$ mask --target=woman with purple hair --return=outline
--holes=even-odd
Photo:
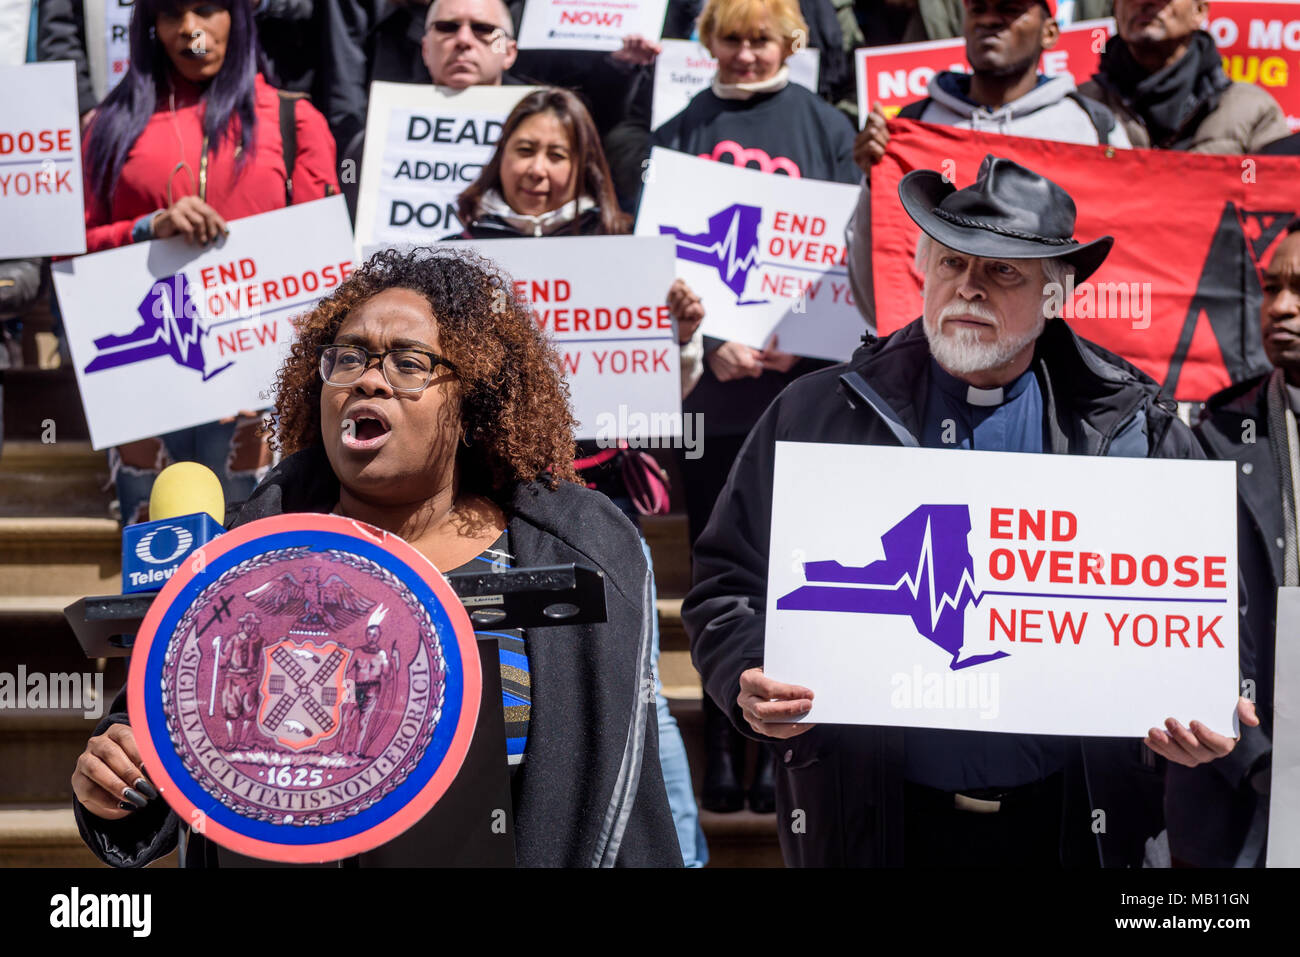
[[[265,81],[250,0],[136,0],[130,26],[130,63],[128,72],[97,109],[85,140],[87,249],[92,252],[140,241],[178,236],[204,246],[229,233],[231,221],[337,193],[335,146],[323,116],[303,98],[281,95]],[[257,434],[260,419],[251,415],[131,443],[109,452],[124,524],[141,518],[158,470],[170,461],[195,460],[211,467],[221,478],[228,502],[241,502],[253,489],[258,471],[270,463],[269,452]]]

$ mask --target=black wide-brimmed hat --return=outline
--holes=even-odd
[[[974,185],[959,190],[935,170],[916,170],[905,175],[899,185],[899,195],[907,213],[927,235],[944,246],[967,255],[1001,259],[1035,259],[1060,258],[1075,268],[1075,282],[1082,282],[1103,263],[1113,244],[1113,237],[1105,236],[1084,244],[1073,238],[1077,206],[1061,186],[1017,163],[988,154],[982,162]]]

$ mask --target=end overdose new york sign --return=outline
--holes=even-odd
[[[1218,733],[1234,735],[1237,697],[1237,586],[1235,477],[1232,463],[1025,454],[798,443],[777,443],[767,601],[765,672],[776,680],[804,685],[816,695],[807,721],[1030,733],[1141,737],[1171,716],[1184,723],[1197,719]]]

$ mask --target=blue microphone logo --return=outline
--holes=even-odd
[[[182,525],[158,523],[158,527],[152,528],[140,538],[135,547],[134,553],[140,560],[152,565],[166,565],[176,561],[182,556],[189,552],[194,540],[193,534]],[[156,553],[168,550],[169,543],[172,547],[170,551],[161,557]]]
[[[222,533],[225,529],[206,513],[196,513],[190,515],[130,525],[123,529],[122,552],[122,593],[154,591],[160,589],[185,560],[199,548]]]

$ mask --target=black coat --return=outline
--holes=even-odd
[[[1271,758],[1276,603],[1278,586],[1282,583],[1283,534],[1284,524],[1278,475],[1272,450],[1266,399],[1268,375],[1237,384],[1211,397],[1194,432],[1210,458],[1237,462],[1237,510],[1240,620],[1239,649],[1241,679],[1254,681],[1259,728],[1240,726],[1241,737],[1231,754],[1193,769],[1170,764],[1165,801],[1171,854],[1197,866],[1226,867],[1236,864],[1256,810],[1267,817],[1268,798],[1259,794],[1251,782]],[[1267,782],[1267,770],[1256,783]],[[1241,862],[1255,864],[1258,858]]]
[[[317,17],[323,45],[318,64],[316,105],[326,117],[340,150],[345,150],[365,128],[370,83],[374,81],[429,83],[429,73],[423,61],[421,48],[427,6],[390,0],[317,0]]]
[[[84,114],[99,105],[90,76],[85,46],[84,4],[66,0],[39,0],[38,11],[37,56],[39,61],[69,60],[75,63],[79,114]],[[102,36],[97,42],[104,43]]]
[[[651,690],[651,627],[648,570],[635,529],[608,499],[572,483],[563,483],[554,491],[535,484],[517,485],[506,508],[510,540],[519,566],[581,563],[603,571],[606,579],[607,623],[550,627],[527,643],[533,691],[526,762],[516,773],[514,814],[517,862],[522,866],[681,866],[681,858],[659,762],[657,723]],[[290,512],[330,512],[338,501],[339,485],[321,447],[314,447],[288,457],[267,476],[240,511],[236,524]],[[73,802],[82,837],[98,858],[114,866],[141,866],[170,852],[177,842],[177,820],[160,800],[118,822],[102,821]],[[111,723],[127,723],[122,695],[95,731],[98,735]],[[200,835],[191,834],[188,859],[200,867],[204,856]]]
[[[737,707],[740,673],[763,662],[773,465],[776,441],[899,445],[880,415],[859,401],[852,405],[838,380],[845,371],[857,371],[917,437],[927,390],[930,351],[919,319],[886,338],[865,344],[848,363],[809,374],[792,384],[769,407],[747,439],[695,551],[695,580],[681,610],[695,661],[708,692],[741,732],[756,738]],[[903,729],[822,724],[809,731],[776,745],[782,758],[777,785],[778,821],[790,821],[793,808],[805,810],[806,834],[780,828],[782,850],[789,865],[896,865],[902,863]],[[1071,454],[1131,454],[1175,458],[1202,458],[1199,447],[1170,405],[1159,399],[1156,384],[1127,362],[1076,336],[1062,320],[1051,320],[1038,342],[1034,365],[1039,377],[1053,450]],[[1160,832],[1161,777],[1154,756],[1135,739],[1084,738],[1071,751],[1067,765],[1062,852],[1066,864],[1130,865],[1141,862],[1145,839]],[[1093,834],[1091,809],[1105,810],[1105,833]]]

